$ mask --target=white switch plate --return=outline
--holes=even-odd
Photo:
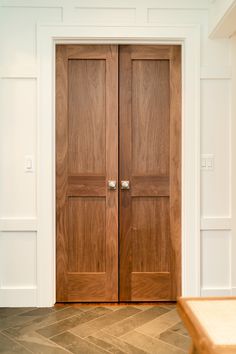
[[[206,171],[212,171],[214,170],[215,158],[213,154],[202,154],[201,157],[201,170]]]
[[[30,173],[34,172],[34,157],[31,155],[25,155],[24,162],[24,168],[25,172],[32,172]]]

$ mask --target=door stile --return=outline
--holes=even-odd
[[[56,162],[57,166],[56,171],[56,221],[57,219],[56,228],[57,239],[56,246],[56,252],[57,256],[56,261],[56,268],[57,300],[58,302],[67,301],[67,277],[68,259],[66,255],[68,254],[68,242],[67,238],[68,234],[68,214],[67,191],[68,186],[67,181],[68,155],[68,124],[67,122],[68,80],[67,74],[68,70],[66,52],[66,46],[56,46],[56,53],[56,115],[57,119],[56,130]]]
[[[170,65],[170,224],[171,248],[173,260],[172,265],[172,298],[174,299],[181,296],[181,221],[181,148],[181,126],[180,122],[181,112],[181,46],[171,46]]]

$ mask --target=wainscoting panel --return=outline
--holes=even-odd
[[[202,22],[204,23],[205,19],[208,15],[208,14],[207,10],[195,10],[193,13],[193,10],[189,9],[178,9],[178,11],[177,11],[173,9],[159,9],[149,8],[147,13],[148,23],[159,23],[163,24],[167,22],[167,17],[168,19],[168,23],[172,23],[177,21],[180,23],[186,22],[184,23],[194,24],[194,23],[198,24]]]
[[[6,231],[4,232],[0,232],[0,307],[18,307],[36,306],[37,304],[36,256],[36,232],[28,231],[20,231],[14,232]],[[19,223],[14,225],[20,228]]]
[[[200,28],[201,36],[201,75],[201,107],[195,107],[201,110],[201,130],[200,137],[202,154],[214,154],[214,170],[201,173],[201,241],[201,259],[196,259],[196,264],[201,264],[201,295],[236,294],[235,288],[231,289],[231,255],[234,251],[231,247],[231,229],[234,221],[231,217],[232,174],[231,155],[233,150],[231,146],[231,72],[230,41],[225,39],[219,40],[210,40],[208,36],[208,0],[112,0],[0,0],[0,30],[2,35],[1,42],[0,73],[0,181],[0,306],[31,306],[48,304],[39,289],[46,270],[41,259],[41,266],[36,269],[37,260],[36,233],[41,219],[37,206],[41,197],[36,191],[43,178],[38,176],[37,166],[39,155],[39,142],[38,97],[37,86],[41,79],[37,49],[37,24],[64,24],[66,29],[73,23],[81,24],[81,29],[87,25],[100,31],[102,26],[117,26],[117,39],[120,35],[121,25],[132,30],[140,26],[140,31],[160,25],[187,26],[194,24]],[[34,173],[24,173],[24,155],[34,155],[36,168]],[[45,251],[47,260],[52,258],[52,253]],[[53,284],[53,278],[48,277],[48,284]],[[43,166],[48,170],[50,165],[44,162]],[[41,233],[44,238],[44,228],[41,223]],[[191,280],[191,273],[183,276]],[[40,247],[38,242],[38,255]]]
[[[38,8],[30,7],[32,6],[19,8],[17,3],[15,7],[3,7],[1,10],[1,32],[6,40],[4,43],[4,50],[1,50],[0,65],[1,71],[3,75],[12,74],[17,75],[20,73],[26,75],[35,73],[36,69],[36,40],[35,42],[36,34],[36,22],[60,22],[62,19],[62,8],[44,8],[40,4]]]
[[[37,101],[36,80],[33,79],[15,78],[1,80],[0,109],[0,181],[0,214],[2,218],[16,218],[28,216],[29,217],[35,217],[36,213],[36,136],[36,105]],[[25,155],[30,155],[34,157],[34,168],[33,172],[25,172]]]
[[[230,197],[231,193],[230,156],[231,141],[230,134],[230,80],[215,79],[201,81],[201,154],[212,154],[214,159],[212,170],[201,170],[201,212],[204,217],[208,217],[221,218],[230,215],[231,209],[230,203],[231,203]]]
[[[227,289],[231,287],[231,235],[230,231],[216,230],[210,230],[206,231],[201,231],[201,237],[202,273],[202,285],[201,283],[203,289]]]
[[[36,232],[25,232],[0,232],[0,276],[1,282],[0,288],[13,288],[36,287]]]
[[[33,217],[29,218],[22,217],[20,218],[14,218],[8,217],[10,218],[0,218],[0,232],[7,231],[29,231],[36,232],[37,230],[37,218]],[[20,232],[19,235],[21,235]]]
[[[96,23],[97,24],[101,23],[102,24],[106,23],[107,24],[114,25],[119,24],[131,26],[135,24],[136,16],[136,8],[95,8],[91,8],[85,7],[83,8],[75,8],[74,15],[74,19],[81,24],[85,24],[87,25]]]

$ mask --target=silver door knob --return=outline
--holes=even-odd
[[[121,189],[126,189],[126,190],[130,189],[130,182],[126,180],[122,180],[124,181],[121,181]]]
[[[108,180],[108,189],[115,190],[116,190],[116,181],[114,180]]]

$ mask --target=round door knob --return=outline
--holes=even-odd
[[[116,181],[114,180],[109,180],[108,183],[108,188],[112,190],[115,190],[116,188]]]
[[[130,189],[130,182],[128,180],[124,180],[122,181],[121,182],[121,189],[127,189],[125,190]]]

